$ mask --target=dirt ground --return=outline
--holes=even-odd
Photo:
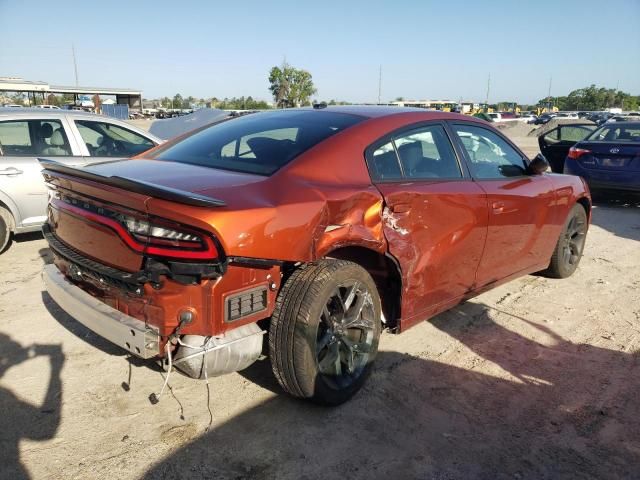
[[[147,397],[161,388],[163,374],[148,364],[128,358],[123,351],[100,339],[63,313],[45,293],[39,271],[50,259],[45,241],[38,235],[22,236],[0,260],[0,479],[181,478],[238,479],[353,479],[640,478],[640,203],[609,201],[596,204],[582,264],[573,277],[560,281],[530,275],[482,295],[400,335],[383,334],[375,370],[364,389],[348,404],[329,410],[284,397],[271,374],[267,359],[243,372],[209,380],[210,400],[205,383],[177,374],[171,376],[171,390],[154,406]],[[530,128],[525,125],[506,130],[532,156],[537,150],[535,139],[525,137]]]

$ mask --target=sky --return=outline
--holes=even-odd
[[[490,74],[489,103],[501,101],[535,102],[547,95],[551,78],[551,95],[558,96],[591,84],[615,88],[640,96],[640,0],[511,0],[333,1],[219,1],[111,0],[107,2],[79,1],[0,0],[0,74],[62,85],[75,85],[71,45],[75,47],[79,85],[142,89],[145,99],[166,96],[223,97],[244,96],[271,100],[267,79],[270,68],[283,62],[311,71],[319,100],[335,99],[356,102],[377,102],[380,70],[382,66],[381,98],[383,102],[400,97],[407,99],[443,99],[484,101]]]

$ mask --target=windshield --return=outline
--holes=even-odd
[[[253,114],[216,124],[190,136],[161,152],[154,158],[226,170],[263,175],[270,175],[305,151],[336,133],[366,119],[357,115],[313,110],[283,110],[272,112]]]
[[[613,141],[618,142],[640,143],[640,123],[628,124],[608,124],[594,131],[591,135],[586,138],[587,141],[596,141],[609,142]]]

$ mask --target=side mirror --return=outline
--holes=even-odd
[[[543,154],[539,153],[535,158],[530,161],[527,170],[529,174],[535,175],[539,175],[547,171],[550,167],[549,163]]]

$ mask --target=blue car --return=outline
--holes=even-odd
[[[584,178],[592,190],[624,191],[640,193],[640,122],[617,122],[604,124],[570,148],[564,163],[564,173],[580,176]]]

